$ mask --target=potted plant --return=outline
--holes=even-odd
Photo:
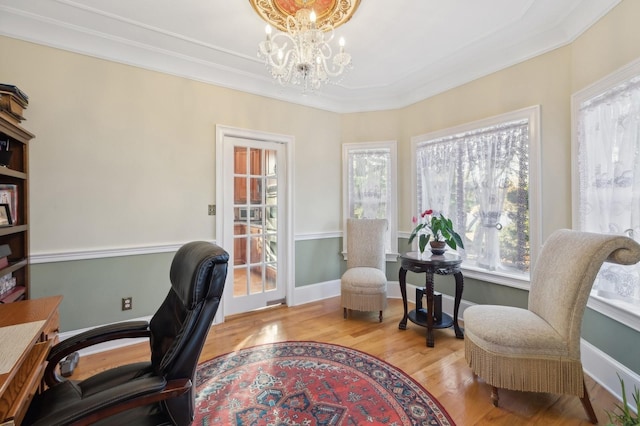
[[[633,398],[636,405],[636,413],[629,409],[626,396],[626,392],[624,382],[620,376],[618,375],[621,384],[622,398],[622,404],[616,405],[618,411],[617,413],[606,411],[610,421],[609,426],[619,425],[622,426],[636,426],[640,425],[640,389],[634,388]]]
[[[412,220],[415,226],[409,238],[410,245],[416,237],[419,237],[418,246],[420,253],[423,253],[432,236],[434,241],[431,241],[433,254],[440,254],[444,253],[444,246],[445,244],[455,250],[458,246],[464,248],[463,240],[458,233],[454,230],[452,221],[441,214],[439,216],[433,215],[433,210],[429,209],[422,212],[420,221],[415,215]]]

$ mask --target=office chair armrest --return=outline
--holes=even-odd
[[[139,379],[131,382],[127,382],[85,398],[75,404],[70,405],[60,412],[49,413],[31,426],[90,425],[99,420],[133,408],[148,405],[160,401],[178,396],[188,391],[192,386],[191,380],[187,379],[174,380],[168,382],[162,377],[154,376]]]
[[[147,321],[129,321],[101,326],[73,336],[60,342],[53,347],[50,352],[47,359],[48,363],[45,370],[44,379],[48,386],[52,386],[64,380],[56,371],[59,362],[68,355],[81,349],[101,343],[114,340],[126,338],[149,338],[150,334]]]

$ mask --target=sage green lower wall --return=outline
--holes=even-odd
[[[325,239],[302,240],[295,242],[295,286],[298,287],[335,280],[340,278],[345,268],[345,263],[342,254],[342,238],[323,238]]]
[[[169,270],[173,253],[154,254],[39,264],[31,265],[32,298],[62,294],[64,298],[60,310],[61,331],[75,330],[124,320],[152,315],[165,297],[169,287]],[[584,339],[636,373],[640,375],[640,333],[587,307],[584,318],[582,334]],[[297,241],[295,245],[295,283],[297,287],[338,280],[346,268],[342,253],[342,237]],[[463,299],[475,304],[493,304],[526,307],[528,295],[527,291],[465,277]],[[435,286],[437,291],[453,297],[456,288],[452,277],[435,276]],[[387,278],[392,282],[398,282],[399,262],[387,262]],[[417,286],[424,286],[424,274],[407,273],[407,282]],[[133,297],[133,310],[121,311],[121,301],[122,297]],[[408,245],[406,239],[401,238],[399,242],[400,252]]]
[[[174,253],[159,253],[154,254],[36,264],[31,265],[31,298],[37,298],[55,295],[62,295],[63,299],[60,309],[60,326],[62,332],[74,330],[151,315],[155,312],[164,299],[170,286],[169,277],[169,269]],[[132,310],[121,311],[122,297],[133,297]]]
[[[640,333],[594,310],[587,308],[583,319],[582,332],[582,337],[587,341],[601,350],[634,372],[640,375],[640,345]]]

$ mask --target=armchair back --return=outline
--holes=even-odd
[[[633,240],[623,236],[580,232],[566,229],[554,232],[545,243],[533,271],[528,302],[528,309],[547,321],[568,343],[571,356],[578,357],[582,318],[593,283],[602,264],[606,261],[625,265],[634,264],[640,261],[640,245]]]
[[[364,267],[370,267],[378,269],[384,272],[386,269],[386,239],[387,219],[353,219],[351,218],[347,220],[347,268]]]

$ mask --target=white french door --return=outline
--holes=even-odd
[[[256,139],[225,134],[222,137],[222,150],[223,163],[221,173],[223,192],[221,209],[222,217],[222,245],[230,254],[229,269],[224,295],[224,316],[245,312],[272,305],[286,303],[288,277],[286,265],[287,241],[286,222],[282,220],[286,215],[286,145],[266,139]]]

